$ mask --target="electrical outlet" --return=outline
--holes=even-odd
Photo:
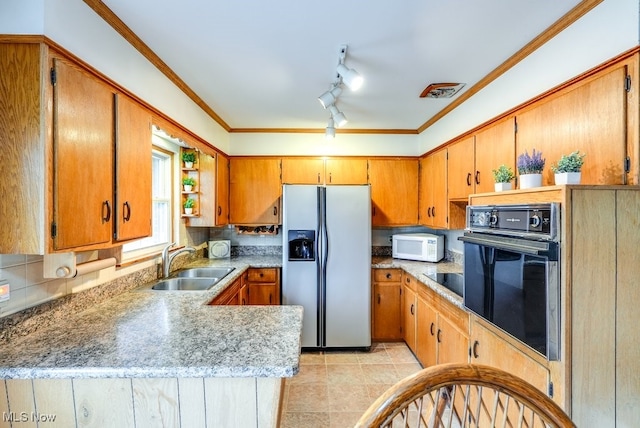
[[[9,283],[5,280],[0,280],[0,302],[2,302],[6,301],[10,299],[10,287]]]

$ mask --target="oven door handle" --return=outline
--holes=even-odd
[[[510,251],[530,255],[555,257],[557,253],[557,244],[553,242],[534,241],[496,236],[484,237],[486,236],[475,236],[465,233],[465,235],[458,238],[461,241],[468,243],[480,245],[507,251]]]

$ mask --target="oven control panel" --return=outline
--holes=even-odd
[[[466,231],[486,232],[506,234],[522,234],[541,235],[548,238],[556,235],[559,208],[558,204],[553,203],[549,204],[523,205],[470,206],[467,207],[467,218]]]

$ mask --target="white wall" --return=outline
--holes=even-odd
[[[639,0],[606,0],[575,23],[448,115],[420,134],[419,143],[421,154],[436,147],[498,115],[638,45],[639,37]]]
[[[230,154],[235,155],[310,155],[323,156],[327,155],[342,156],[364,155],[369,156],[418,156],[418,135],[352,134],[343,134],[337,133],[333,140],[327,140],[323,133],[295,134],[291,133],[232,133],[230,137]]]

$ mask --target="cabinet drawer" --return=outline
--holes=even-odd
[[[248,281],[254,283],[256,282],[273,283],[277,281],[277,268],[266,268],[262,269],[248,269]]]
[[[402,271],[399,269],[373,269],[373,282],[401,282],[402,275]]]
[[[415,292],[417,290],[417,286],[418,282],[414,276],[404,273],[402,276],[402,284],[409,288]]]

